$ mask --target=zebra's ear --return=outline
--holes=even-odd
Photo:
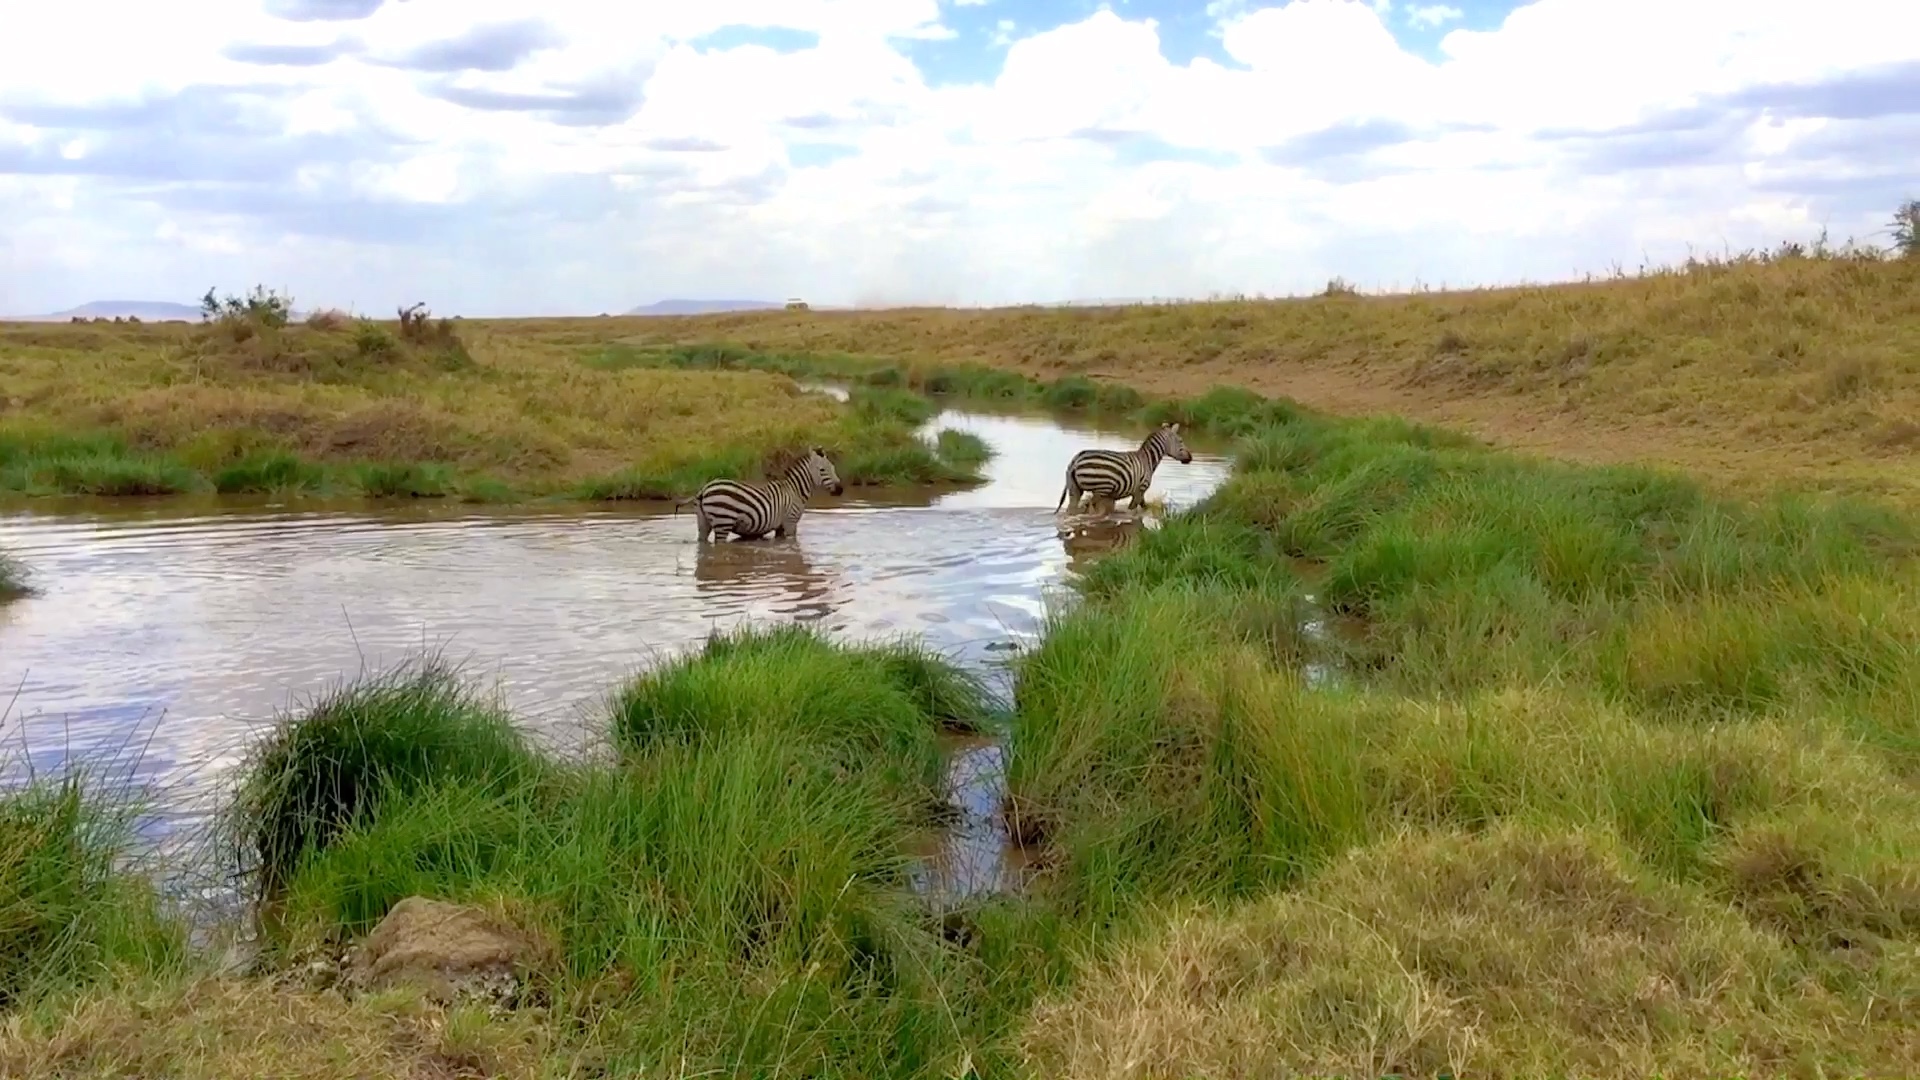
[[[821,446],[815,445],[810,448],[812,454],[824,457],[825,456],[825,451]]]
[[[1173,421],[1166,425],[1171,432],[1178,433],[1180,429],[1181,425],[1179,421]]]

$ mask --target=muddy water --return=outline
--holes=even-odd
[[[201,817],[245,746],[276,713],[352,676],[436,651],[497,691],[530,729],[564,745],[596,726],[604,695],[624,677],[741,620],[809,620],[851,638],[913,631],[971,664],[990,665],[1007,645],[1034,635],[1046,596],[1076,558],[1114,546],[1129,527],[1118,523],[1067,531],[1053,513],[1067,459],[1081,446],[1132,447],[1139,434],[1067,429],[1045,418],[946,412],[927,425],[975,431],[997,449],[984,486],[907,501],[828,500],[808,511],[794,539],[697,546],[690,516],[655,507],[502,512],[412,503],[387,508],[107,502],[0,511],[0,545],[33,566],[39,595],[0,606],[0,758],[56,772],[66,760],[133,762],[131,776],[158,786],[163,830]],[[980,793],[993,783],[997,746],[958,746],[952,757],[961,816],[942,877],[976,883],[998,841]],[[1171,507],[1192,504],[1226,475],[1225,459],[1197,451],[1192,465],[1163,464],[1152,493]]]

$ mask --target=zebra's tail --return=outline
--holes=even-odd
[[[697,500],[698,495],[697,494],[681,499],[676,499],[673,504],[673,515],[677,516],[679,509],[683,506],[691,504]]]
[[[1057,514],[1063,506],[1069,490],[1067,486],[1063,486],[1062,491],[1056,504],[1055,513]]]

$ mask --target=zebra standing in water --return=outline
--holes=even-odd
[[[727,479],[711,479],[693,497],[675,502],[675,514],[682,505],[693,504],[700,543],[707,543],[710,533],[717,537],[730,531],[739,539],[754,540],[771,531],[778,539],[797,534],[797,524],[813,491],[821,487],[838,496],[845,490],[831,461],[817,445],[785,467],[778,479],[760,482],[744,482]]]
[[[1131,452],[1099,448],[1084,449],[1076,453],[1067,467],[1065,488],[1056,507],[1056,513],[1071,499],[1070,510],[1077,511],[1085,494],[1103,515],[1111,511],[1118,499],[1130,497],[1129,509],[1136,509],[1143,505],[1146,491],[1160,462],[1168,456],[1183,464],[1190,464],[1193,457],[1179,434],[1180,423],[1161,423],[1137,449]]]

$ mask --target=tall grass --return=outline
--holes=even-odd
[[[74,771],[53,779],[35,777],[0,790],[0,1011],[31,1002],[54,992],[84,986],[119,971],[146,973],[172,970],[183,958],[186,936],[146,880],[129,869],[139,800],[99,779],[95,771]]]
[[[950,1071],[962,1055],[962,1013],[975,1010],[1007,1023],[1007,1011],[975,996],[986,982],[907,891],[909,850],[923,829],[938,763],[933,738],[943,728],[978,728],[990,705],[979,681],[909,639],[862,647],[838,644],[804,627],[725,633],[624,686],[611,703],[619,761],[544,762],[527,751],[502,718],[434,668],[380,677],[342,689],[288,722],[252,766],[238,818],[281,874],[277,953],[366,932],[400,899],[416,894],[489,905],[555,946],[535,979],[560,1022],[588,1033],[597,1055],[620,1067],[916,1075]]]
[[[1010,825],[1030,842],[1044,843],[1059,854],[1070,900],[1092,918],[1115,919],[1144,898],[1168,894],[1204,895],[1290,881],[1360,835],[1367,808],[1358,770],[1360,748],[1344,718],[1302,692],[1298,678],[1262,662],[1262,653],[1220,617],[1222,607],[1242,603],[1224,588],[1168,584],[1108,606],[1083,608],[1049,626],[1043,644],[1019,664],[1008,776]]]
[[[870,646],[844,646],[801,624],[769,628],[748,627],[712,637],[701,651],[675,657],[625,685],[612,702],[613,731],[620,745],[642,755],[663,744],[693,744],[756,732],[802,744],[851,770],[879,770],[931,802],[940,768],[936,737],[941,729],[975,731],[987,721],[989,705],[980,681],[909,640]]]
[[[500,906],[561,944],[559,955],[541,979],[558,1015],[599,1029],[600,1054],[627,1068],[699,1067],[807,1073],[847,1068],[865,1075],[914,1075],[952,1052],[953,1036],[933,974],[951,962],[930,926],[914,916],[904,889],[904,849],[914,810],[873,768],[850,772],[798,741],[761,730],[695,744],[666,745],[631,766],[590,768],[544,798],[525,788],[501,792],[448,780],[348,836],[303,870],[288,893],[291,924],[362,931],[402,896],[419,893]]]
[[[486,789],[513,790],[538,780],[544,768],[505,713],[460,683],[452,669],[431,662],[406,666],[331,690],[302,712],[283,718],[248,761],[230,818],[245,862],[257,865],[263,893],[272,893],[310,856],[328,846],[352,826],[374,820],[390,802],[403,801],[432,785],[461,781]]]
[[[0,432],[0,489],[32,494],[68,494],[106,496],[142,496],[182,494],[208,488],[202,477],[175,459],[131,449],[125,440],[112,434],[57,434],[17,429]]]

